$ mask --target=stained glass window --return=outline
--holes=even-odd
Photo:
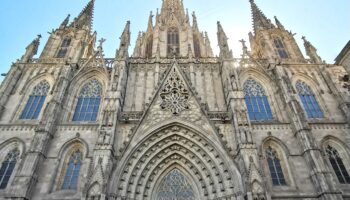
[[[173,169],[169,174],[165,176],[161,183],[160,187],[158,191],[156,200],[195,200],[195,195],[193,190],[189,182],[186,178],[178,169]]]
[[[102,91],[102,86],[101,84],[98,80],[94,79],[84,85],[79,95],[78,100],[73,118],[73,121],[96,121],[101,99]]]
[[[167,52],[169,56],[175,55],[179,55],[180,50],[179,45],[179,33],[177,28],[169,28],[167,35],[167,43],[168,49],[167,47]]]
[[[194,40],[193,38],[194,42],[194,50],[195,56],[196,58],[200,58],[201,57],[200,44],[199,40],[197,36],[194,36]]]
[[[61,44],[60,48],[57,54],[57,58],[63,58],[65,57],[69,47],[71,43],[71,38],[65,38]]]
[[[37,118],[39,115],[46,98],[47,93],[49,92],[50,86],[48,82],[44,80],[45,81],[41,81],[38,85],[37,84],[34,88],[30,96],[24,109],[21,114],[20,119],[37,119]]]
[[[261,121],[272,120],[273,118],[272,112],[269,104],[268,99],[263,88],[259,83],[252,79],[248,79],[244,84],[245,100],[247,107],[250,120],[255,121]]]
[[[14,169],[20,153],[19,153],[18,149],[13,149],[15,150],[10,151],[7,155],[1,166],[0,171],[0,189],[5,189],[7,186],[10,178],[12,174]]]
[[[307,114],[308,118],[324,118],[323,112],[322,112],[314,94],[310,87],[304,82],[300,81],[299,80],[296,84],[296,88],[302,103],[305,110]]]
[[[339,154],[337,150],[331,146],[328,146],[326,149],[326,153],[334,171],[338,179],[341,184],[350,184],[350,177],[348,171],[347,171],[342,159]]]
[[[281,165],[280,159],[278,158],[277,153],[275,150],[270,147],[268,147],[268,148],[266,151],[267,160],[269,168],[270,174],[271,174],[272,182],[274,186],[281,186],[286,185],[286,183]]]
[[[73,190],[77,189],[78,180],[81,166],[81,154],[80,150],[76,150],[71,156],[67,165],[67,167],[65,173],[64,181],[62,187],[62,189],[68,189]]]
[[[274,43],[278,53],[280,57],[280,58],[285,59],[287,59],[289,57],[285,49],[283,42],[279,39],[274,39]]]

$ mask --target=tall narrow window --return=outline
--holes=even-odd
[[[350,177],[348,172],[346,169],[342,159],[336,149],[329,145],[326,149],[326,153],[334,171],[338,179],[341,184],[350,184]]]
[[[81,165],[81,154],[80,150],[76,150],[71,156],[67,165],[66,168],[62,189],[68,189],[73,190],[77,189],[78,181]]]
[[[194,50],[195,56],[196,58],[200,58],[201,57],[200,44],[199,40],[197,36],[194,36]]]
[[[62,42],[59,50],[57,54],[57,58],[63,58],[65,57],[69,47],[71,43],[71,38],[65,38]]]
[[[305,110],[307,114],[308,118],[324,118],[324,115],[316,99],[315,95],[311,89],[305,82],[299,81],[296,84],[296,88],[302,103]]]
[[[289,58],[289,57],[285,49],[283,42],[279,39],[274,39],[274,43],[277,51],[280,57],[280,58],[285,59]]]
[[[179,33],[177,28],[170,28],[168,29],[167,38],[167,50],[168,56],[174,56],[172,55],[178,56],[180,52],[179,39]]]
[[[147,41],[146,48],[146,53],[145,51],[146,57],[147,58],[152,58],[153,42],[153,37],[152,35],[150,36],[149,37]]]
[[[271,174],[272,182],[274,186],[281,186],[286,185],[286,183],[281,165],[280,159],[278,158],[277,153],[272,147],[268,147],[266,151],[267,160],[269,168],[270,174]]]
[[[102,91],[102,86],[101,84],[98,80],[94,79],[89,82],[83,86],[82,90],[80,92],[76,106],[74,115],[73,117],[73,121],[96,121],[101,99]]]
[[[195,200],[195,194],[189,182],[186,178],[178,169],[174,169],[167,175],[166,175],[161,183],[160,188],[159,188],[156,200]]]
[[[30,96],[24,109],[21,114],[20,119],[37,119],[39,115],[46,98],[48,92],[50,88],[50,86],[48,82],[44,80],[45,81],[41,81],[38,85],[37,84],[34,88]]]
[[[19,153],[18,149],[13,149],[15,150],[10,151],[7,155],[1,166],[0,171],[0,189],[5,189],[7,186],[14,169],[17,161],[19,157]]]
[[[269,104],[268,99],[262,86],[254,80],[252,79],[248,79],[244,84],[245,101],[247,106],[249,116],[250,120],[255,121],[261,121],[272,120],[273,118],[271,109]]]

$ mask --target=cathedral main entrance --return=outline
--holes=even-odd
[[[141,132],[145,136],[135,137],[136,140],[124,154],[115,173],[110,190],[119,199],[146,200],[195,200],[218,199],[228,199],[233,200],[240,199],[242,188],[241,176],[234,163],[225,153],[214,134],[205,132],[192,124],[182,121],[181,123],[175,122],[169,122],[165,125],[160,124],[156,127],[152,127],[150,132]]]

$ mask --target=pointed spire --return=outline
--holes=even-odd
[[[153,30],[153,16],[154,16],[152,12],[151,10],[148,22],[148,27],[147,32],[152,32]]]
[[[185,11],[182,0],[163,0],[161,12],[162,20],[166,21],[169,20],[170,16],[175,16],[178,20],[179,22],[184,21],[186,20],[186,16]]]
[[[207,57],[213,57],[213,52],[211,46],[209,37],[207,32],[205,32],[205,41],[206,51]]]
[[[195,30],[199,31],[198,26],[197,18],[195,12],[193,11],[192,15],[193,21],[192,25],[194,30]]]
[[[95,0],[90,0],[89,2],[81,12],[77,18],[75,18],[71,25],[72,26],[79,29],[86,28],[87,30],[91,30],[92,28],[93,18],[94,6]]]
[[[312,63],[318,63],[318,64],[322,63],[322,59],[321,58],[317,53],[317,49],[307,40],[305,36],[302,37],[302,38],[304,42],[304,45],[306,53],[310,59],[311,59]]]
[[[218,30],[217,34],[218,40],[220,51],[220,57],[225,58],[233,58],[232,51],[230,51],[228,44],[228,39],[219,21],[217,23]]]
[[[191,44],[188,44],[188,57],[189,59],[193,59],[193,54],[191,46]]]
[[[285,30],[284,26],[282,24],[278,19],[276,16],[274,16],[275,22],[278,28],[282,29],[280,30]]]
[[[67,15],[67,16],[61,24],[60,27],[61,29],[66,27],[68,25],[70,17],[70,14]]]
[[[269,29],[274,28],[274,26],[271,22],[258,7],[254,1],[255,0],[248,0],[250,1],[252,14],[253,20],[253,26],[255,34],[258,30],[265,29]]]
[[[126,25],[122,34],[120,38],[120,46],[116,56],[120,59],[124,59],[128,57],[128,50],[130,43],[130,34],[131,36],[130,29],[130,21],[127,21]]]
[[[141,55],[141,43],[142,35],[141,31],[139,31],[138,36],[136,42],[135,49],[134,47],[133,57],[140,57]]]
[[[26,51],[24,55],[22,56],[21,61],[25,63],[30,61],[34,56],[35,54],[36,56],[40,43],[40,38],[43,37],[39,34],[36,39],[35,39],[26,47]]]

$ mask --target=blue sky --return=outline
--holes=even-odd
[[[349,24],[350,14],[349,10],[350,0],[255,0],[258,5],[271,20],[276,15],[288,30],[292,30],[303,52],[304,52],[301,38],[304,34],[318,50],[320,56],[329,63],[333,63],[335,58],[350,38],[350,28]],[[71,14],[74,19],[89,0],[60,0],[56,1],[48,0],[0,0],[0,6],[0,73],[6,73],[14,61],[22,56],[27,45],[39,34],[43,35],[39,51],[40,53],[47,40],[48,32],[58,27],[67,14]],[[131,21],[132,40],[129,52],[133,51],[136,38],[138,32],[146,30],[148,17],[151,10],[155,13],[156,9],[161,7],[162,0],[96,0],[94,20],[94,29],[98,34],[98,38],[104,37],[108,40],[104,43],[105,57],[114,57],[115,51],[119,44],[119,37],[127,20]],[[238,41],[243,38],[248,41],[248,32],[252,30],[252,24],[249,1],[245,0],[183,0],[186,8],[191,12],[196,11],[200,30],[208,32],[214,52],[218,54],[216,35],[216,22],[220,20],[229,38],[230,46],[236,56],[241,55],[241,47]]]

